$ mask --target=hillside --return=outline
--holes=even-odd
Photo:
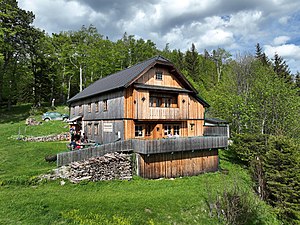
[[[226,150],[221,152],[220,166],[221,172],[203,174],[198,176],[172,179],[147,180],[136,177],[130,181],[93,182],[83,182],[75,184],[60,180],[48,181],[39,181],[38,176],[49,172],[56,167],[55,163],[46,163],[43,157],[66,150],[66,142],[31,143],[17,140],[19,135],[35,136],[61,133],[68,130],[66,123],[54,121],[31,127],[25,125],[25,121],[29,114],[30,106],[15,106],[11,112],[1,111],[0,129],[2,142],[0,148],[0,224],[145,224],[226,224],[222,215],[218,220],[216,208],[211,214],[209,206],[213,206],[218,201],[222,203],[231,197],[240,196],[243,200],[237,205],[231,204],[232,208],[239,209],[234,213],[242,213],[241,207],[247,205],[250,209],[250,219],[243,219],[249,224],[279,224],[271,208],[256,198],[252,189],[253,184],[247,170],[226,160]],[[40,115],[35,117],[40,120]],[[63,107],[57,109],[63,111]]]

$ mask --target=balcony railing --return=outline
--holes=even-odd
[[[152,140],[133,140],[133,147],[134,151],[143,154],[154,154],[170,152],[190,151],[195,150],[213,149],[222,148],[226,148],[228,145],[228,138],[225,136],[198,136],[194,137],[190,137],[172,138]]]
[[[228,145],[228,140],[227,136],[198,136],[194,137],[188,137],[172,138],[152,140],[134,139],[127,140],[101,145],[96,147],[92,147],[69,152],[59,153],[57,156],[57,165],[60,166],[68,164],[72,162],[78,161],[82,161],[87,159],[93,157],[101,156],[107,153],[116,152],[126,152],[131,151],[142,154],[157,154],[161,153],[186,151],[203,150],[215,149],[222,148],[226,148]]]
[[[151,107],[147,108],[140,108],[136,111],[135,115],[135,119],[171,119],[169,118],[176,119],[187,119],[188,117],[188,115],[187,110],[183,110],[179,108],[173,108],[155,107]]]

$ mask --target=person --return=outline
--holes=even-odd
[[[81,140],[82,143],[87,143],[87,139],[88,139],[85,133],[83,133]]]

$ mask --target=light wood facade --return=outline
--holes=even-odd
[[[197,96],[197,92],[181,73],[167,60],[161,57],[157,57],[110,76],[99,81],[76,96],[69,100],[71,118],[80,118],[82,129],[89,139],[101,144],[103,144],[134,139],[143,140],[156,140],[170,138],[195,137],[204,135],[205,108],[209,106],[206,102]],[[184,153],[185,149],[182,149],[182,153],[176,153],[175,158],[171,163],[166,164],[169,158],[162,153],[158,156],[151,156],[151,158],[145,158],[142,152],[138,158],[139,166],[144,169],[156,167],[156,163],[153,164],[152,161],[161,158],[163,164],[174,166],[175,160],[180,167],[188,168],[189,166],[184,164],[191,161],[186,159],[186,154],[193,155],[193,164],[197,164],[202,160],[202,166],[193,166],[193,174],[197,174],[200,171],[209,171],[217,169],[217,160],[213,159],[216,164],[205,169],[201,169],[205,164],[201,157],[206,154],[205,152],[189,153]],[[184,175],[190,173],[183,169],[179,173],[179,169],[175,169],[178,171],[170,174]],[[150,176],[146,171],[141,174],[144,177],[155,178],[156,176]],[[117,83],[110,89],[105,87],[112,84],[108,82]],[[129,76],[127,80],[122,76]],[[213,155],[217,157],[217,153]]]

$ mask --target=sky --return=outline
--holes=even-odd
[[[234,56],[248,54],[255,54],[255,46],[258,42],[270,59],[274,58],[274,54],[278,53],[287,63],[292,73],[300,71],[300,0],[294,0],[21,0],[20,0],[19,7],[26,10],[31,11],[35,14],[34,26],[46,31],[50,35],[61,31],[78,30],[84,25],[88,27],[91,24],[95,26],[100,34],[107,36],[110,40],[115,41],[121,38],[126,31],[128,35],[153,41],[159,49],[163,49],[168,42],[170,49],[179,49],[184,52],[194,43],[199,53],[203,53],[204,49],[209,51],[219,48],[223,48]]]

